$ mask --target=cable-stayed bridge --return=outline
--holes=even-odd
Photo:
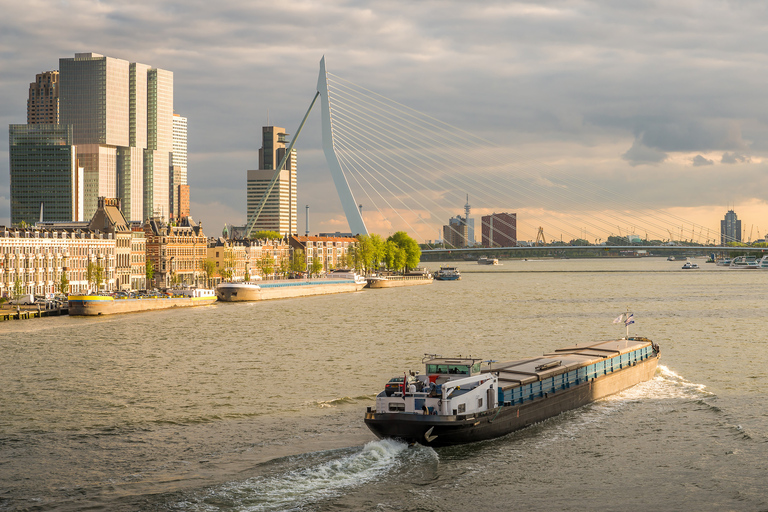
[[[324,57],[320,63],[317,92],[310,108],[320,99],[324,152],[349,225],[351,232],[388,234],[402,229],[422,243],[443,239],[442,227],[464,210],[465,202],[471,200],[476,239],[479,243],[482,216],[502,212],[516,213],[516,239],[531,241],[541,236],[567,244],[573,240],[583,244],[637,247],[631,240],[655,241],[654,247],[667,248],[677,241],[719,250],[720,232],[665,210],[644,205],[628,193],[622,195],[576,176],[523,157],[480,136],[450,125],[327,71]],[[306,119],[306,115],[291,144],[296,142]],[[247,224],[252,227],[261,207]]]

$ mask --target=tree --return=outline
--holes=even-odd
[[[69,282],[66,271],[61,272],[60,280],[58,284],[58,291],[63,294],[67,295],[69,291]]]
[[[252,233],[250,238],[254,240],[267,239],[281,239],[282,235],[275,231],[266,230],[256,231],[256,232]]]
[[[280,261],[280,272],[283,277],[291,270],[291,261],[287,258],[282,258]]]
[[[145,266],[145,270],[146,284],[147,288],[150,288],[154,277],[154,265],[150,259],[146,259]]]
[[[201,269],[204,273],[206,277],[206,287],[210,287],[210,281],[213,276],[215,272],[216,267],[215,262],[211,259],[207,259],[200,262]]]
[[[344,259],[344,265],[347,269],[351,269],[356,268],[356,259],[355,255],[356,249],[354,245],[350,244],[345,254]]]
[[[378,269],[380,263],[384,257],[385,251],[384,243],[380,236],[375,234],[369,235],[360,235],[357,237],[358,241],[358,252],[360,257],[361,265],[366,272]]]
[[[94,274],[95,270],[95,264],[91,261],[89,261],[86,267],[86,280],[90,289],[91,284],[93,281]]]
[[[94,282],[97,290],[101,289],[104,280],[105,268],[97,263],[94,269],[93,276]]]
[[[402,259],[402,264],[399,268],[395,267],[398,271],[401,268],[413,268],[419,265],[421,254],[421,250],[417,242],[404,231],[399,231],[387,238],[387,242],[392,241],[400,249],[405,253],[395,258],[398,262]]]
[[[314,275],[319,275],[323,269],[323,264],[322,259],[318,257],[314,257],[312,261],[311,269],[311,273]]]
[[[307,269],[307,265],[306,258],[304,250],[300,249],[294,250],[291,262],[291,272],[298,273],[304,273]]]
[[[259,266],[262,272],[265,277],[269,275],[273,274],[275,265],[274,258],[270,254],[265,252],[259,262]]]
[[[15,282],[14,280],[13,294],[13,298],[14,300],[18,300],[21,295],[23,291],[23,289],[21,281],[19,277],[16,277]]]

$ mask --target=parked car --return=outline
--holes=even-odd
[[[16,299],[9,300],[9,304],[16,305],[30,305],[35,303],[35,297],[31,294],[22,294]]]
[[[402,392],[403,382],[404,377],[394,377],[385,384],[385,390],[386,396],[390,396],[396,392]],[[409,385],[415,382],[415,378],[409,375],[407,383]]]

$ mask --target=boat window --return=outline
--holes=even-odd
[[[480,371],[481,363],[479,362],[477,363],[475,363],[472,368],[473,373],[479,373]]]
[[[465,413],[466,409],[466,404],[461,403],[463,404],[458,404],[458,414]]]
[[[389,411],[405,411],[405,404],[400,402],[391,402],[387,405],[389,405]]]

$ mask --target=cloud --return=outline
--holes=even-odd
[[[710,159],[707,159],[701,155],[697,155],[692,159],[693,165],[694,166],[702,166],[713,165],[714,161]]]
[[[722,154],[721,163],[727,164],[746,163],[752,162],[750,156],[733,153],[729,153],[727,152]]]
[[[667,154],[663,152],[645,145],[639,139],[635,139],[631,148],[621,156],[623,159],[629,162],[631,166],[646,165],[652,165],[659,164],[667,158]]]

